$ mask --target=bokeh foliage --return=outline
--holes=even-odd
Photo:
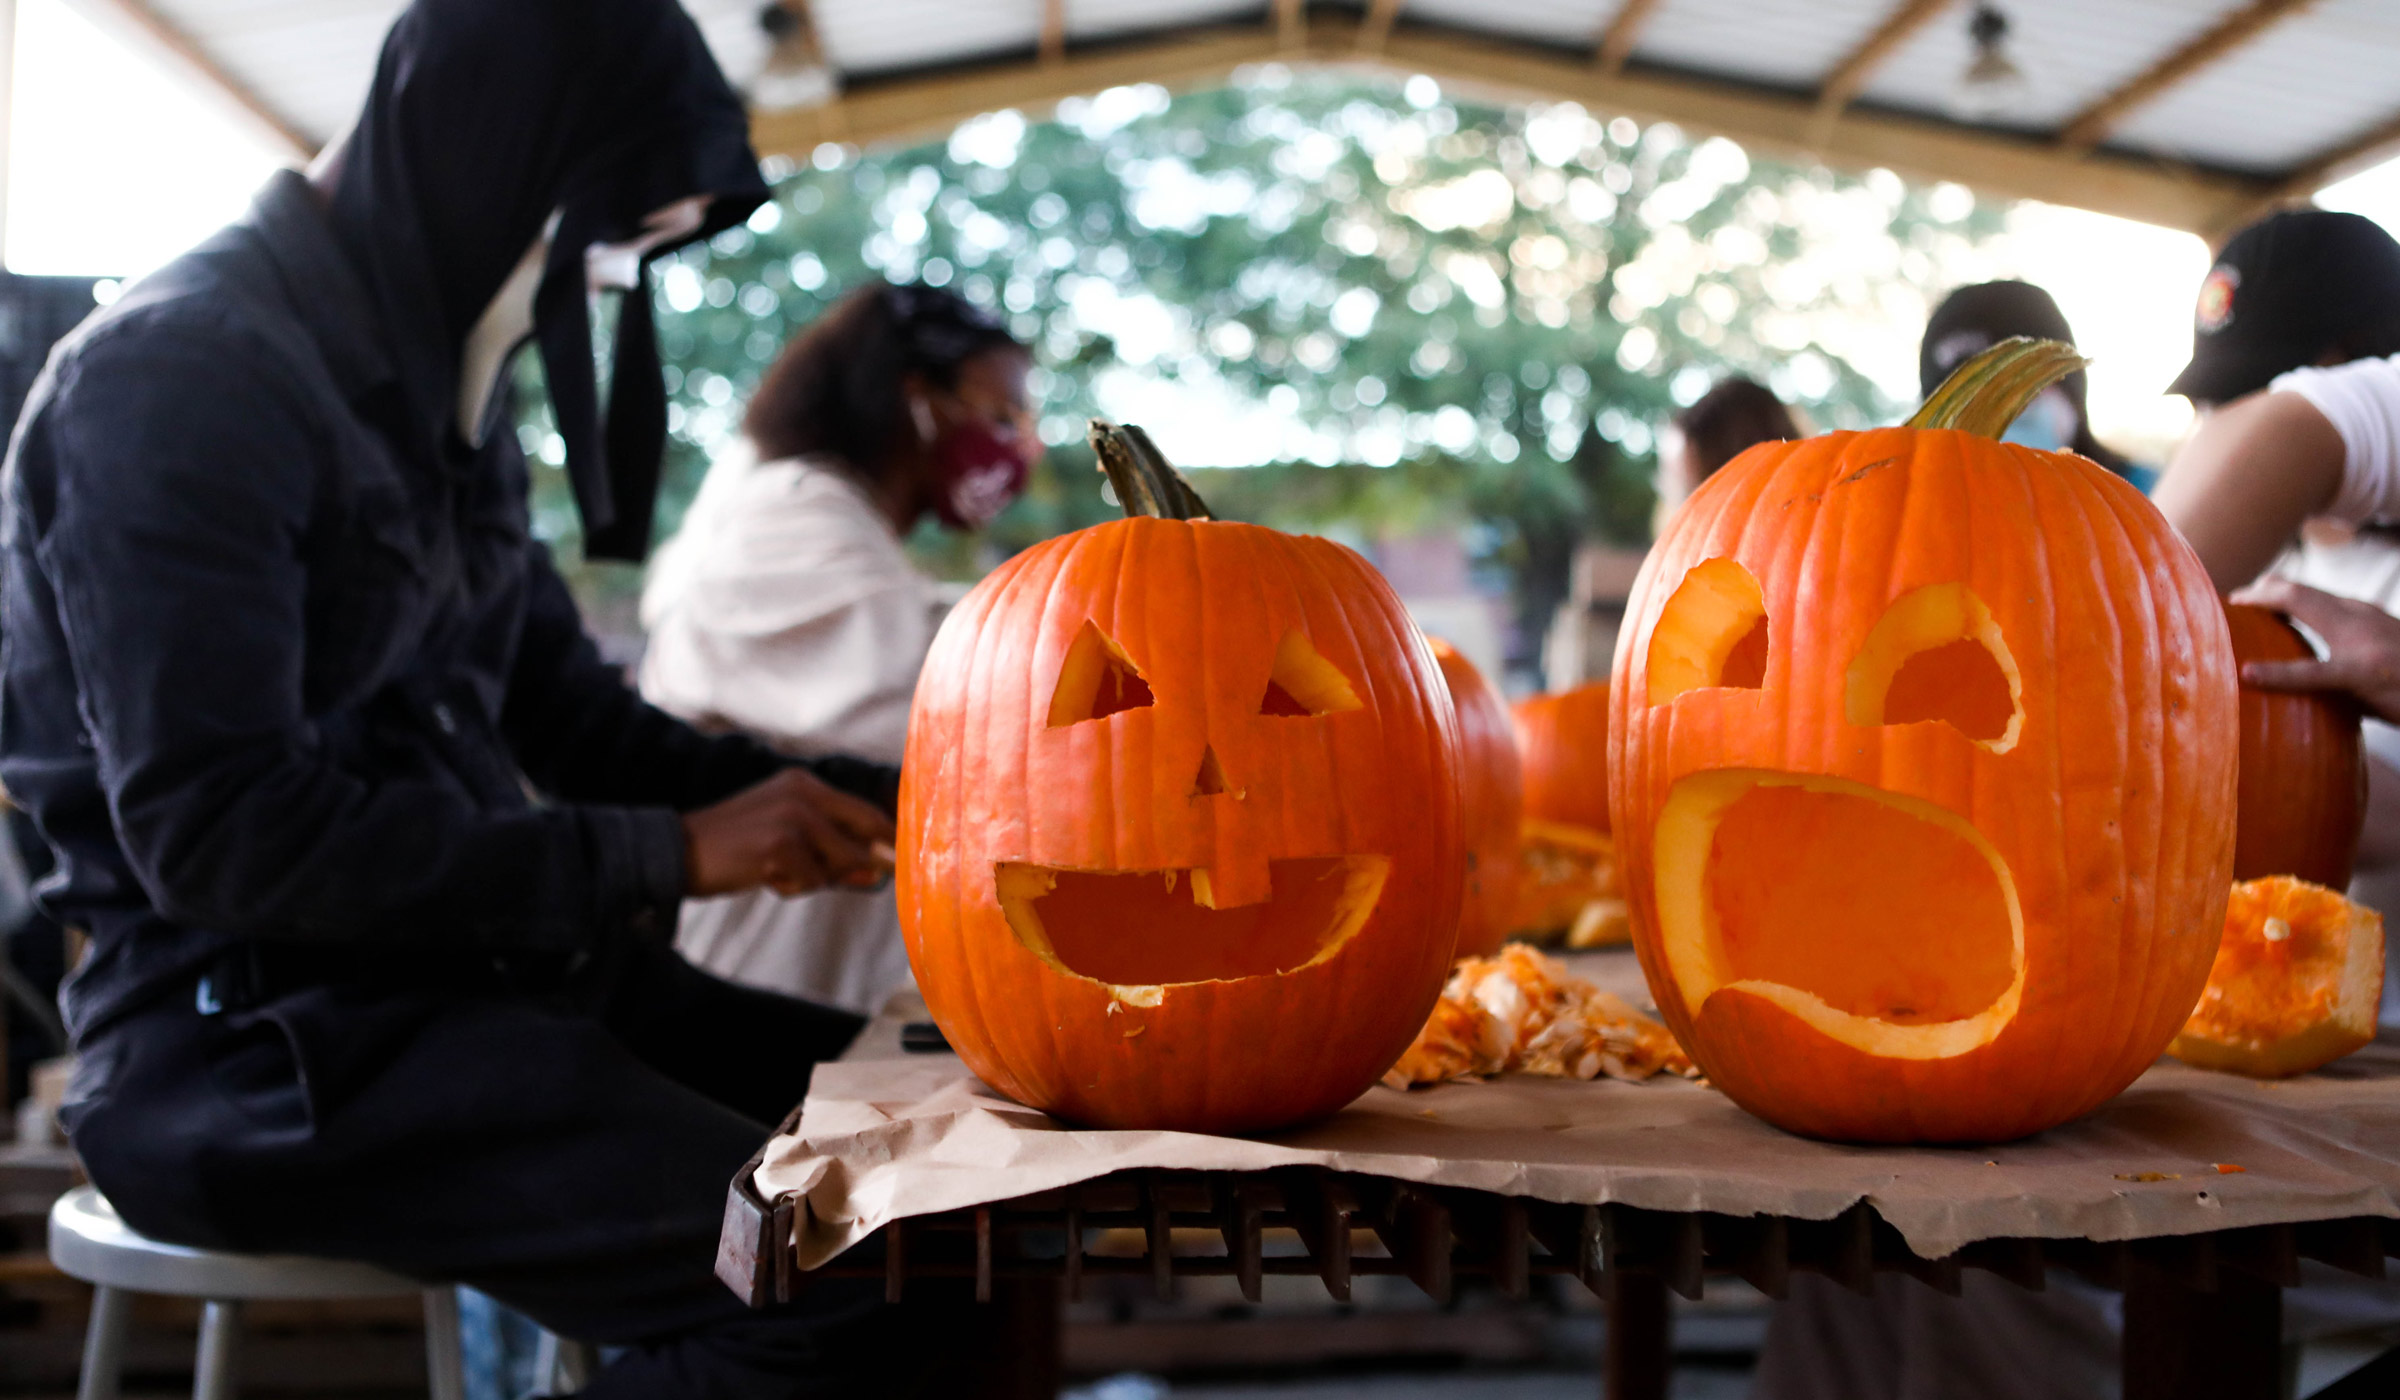
[[[1654,427],[1724,371],[1758,376],[1827,428],[1888,420],[1900,407],[1829,344],[1900,286],[1920,308],[1947,248],[1997,233],[2001,211],[1957,191],[1752,159],[1731,143],[1560,106],[1500,106],[1459,99],[1431,82],[1266,68],[1224,88],[1177,97],[1144,85],[1063,104],[1055,121],[981,117],[939,143],[862,154],[834,146],[775,169],[775,199],[750,222],[652,269],[673,409],[660,535],[670,532],[767,361],[840,294],[875,277],[940,283],[1005,313],[1035,350],[1043,434],[1053,447],[1030,492],[976,541],[924,533],[912,544],[932,572],[972,578],[1025,544],[1111,515],[1081,433],[1086,417],[1132,404],[1172,456],[1246,468],[1209,473],[1204,491],[1223,514],[1359,538],[1438,525],[1463,525],[1479,566],[1507,576],[1522,633],[1537,639],[1578,539],[1647,540]],[[523,433],[537,460],[536,519],[589,605],[622,607],[639,574],[581,562],[554,437],[534,396]]]

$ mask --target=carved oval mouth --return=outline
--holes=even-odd
[[[1364,925],[1379,899],[1391,866],[1388,856],[1349,855],[1272,861],[1268,898],[1242,906],[1215,908],[1209,870],[1084,870],[1015,862],[995,863],[998,900],[1012,931],[1027,948],[1061,971],[1124,989],[1285,974],[1331,957]]]
[[[1828,1035],[1880,1057],[1930,1059],[1958,1055],[1991,1041],[2016,1014],[2025,981],[2023,920],[2013,879],[1996,849],[1964,819],[1931,803],[1836,778],[1756,770],[1717,770],[1687,775],[1672,788],[1655,829],[1654,870],[1661,943],[1692,1017],[1719,991],[1740,989],[1779,1004]]]

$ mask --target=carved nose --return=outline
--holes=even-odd
[[[1222,767],[1211,745],[1204,749],[1190,794],[1193,799],[1222,794],[1228,790]]]

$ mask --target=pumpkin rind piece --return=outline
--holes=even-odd
[[[2384,972],[2384,938],[2381,914],[2326,888],[2283,875],[2237,883],[2226,913],[2224,936],[2200,1001],[2168,1052],[2192,1065],[2270,1079],[2308,1072],[2363,1047],[2375,1038]]]

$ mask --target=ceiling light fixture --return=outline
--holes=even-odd
[[[2008,54],[2008,41],[2011,25],[2008,17],[1991,4],[1979,4],[1969,19],[1968,31],[1975,55],[1960,77],[1951,98],[1952,111],[1961,121],[1988,122],[2021,108],[2031,89],[2026,73]]]
[[[763,111],[779,111],[826,104],[838,95],[838,79],[825,58],[816,28],[806,11],[805,0],[775,0],[758,11],[757,24],[772,45],[766,61],[750,85],[748,95],[753,108]]]

